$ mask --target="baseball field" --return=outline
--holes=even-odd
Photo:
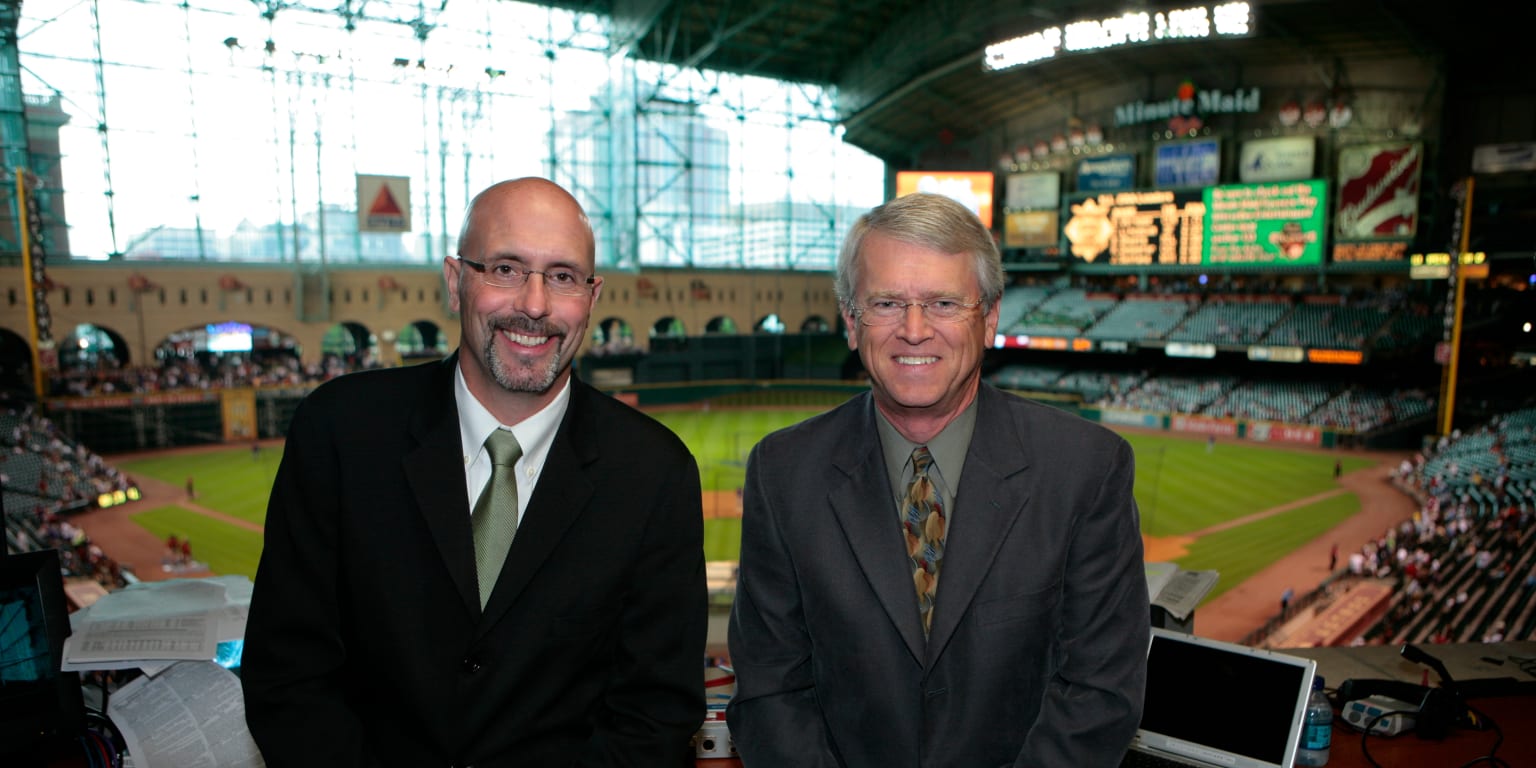
[[[1288,449],[1243,442],[1208,443],[1204,438],[1124,431],[1137,456],[1136,490],[1148,560],[1172,560],[1186,569],[1215,569],[1222,577],[1208,600],[1319,536],[1359,510],[1359,500],[1334,480],[1334,461],[1340,459],[1345,473],[1372,465],[1371,459],[1315,450]],[[268,444],[256,451],[245,445],[119,460],[117,465],[131,475],[156,479],[181,488],[189,477],[195,482],[195,503],[161,505],[133,515],[133,521],[162,540],[172,535],[194,542],[196,558],[216,573],[254,575],[260,551],[267,496],[280,459],[281,446]],[[698,457],[705,496],[705,549],[708,560],[734,560],[738,556],[740,531],[738,489],[742,486],[748,452],[763,435],[818,413],[815,409],[715,408],[708,410],[666,410],[653,414],[680,435]]]

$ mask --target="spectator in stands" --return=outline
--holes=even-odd
[[[1140,719],[1149,628],[1141,538],[1132,494],[1133,458],[1126,441],[1099,426],[999,391],[981,381],[980,365],[999,321],[1002,269],[992,236],[968,209],[941,195],[917,193],[886,202],[856,221],[839,255],[835,287],[850,339],[869,373],[872,390],[823,415],[766,437],[752,450],[747,467],[739,581],[728,635],[738,685],[727,714],[735,744],[747,766],[917,765],[1111,765],[1123,755]]]
[[[250,730],[270,765],[485,765],[680,766],[693,764],[692,738],[706,710],[701,681],[707,617],[700,476],[687,446],[657,422],[573,377],[571,365],[603,283],[594,274],[594,239],[587,217],[574,197],[549,180],[528,178],[495,184],[472,199],[459,240],[459,255],[443,260],[451,307],[462,319],[462,345],[444,362],[345,375],[317,388],[296,409],[273,488],[244,647],[243,678]]]

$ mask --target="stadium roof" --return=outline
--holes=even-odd
[[[938,140],[957,141],[984,134],[1009,120],[1047,111],[1065,117],[1073,95],[1108,83],[1172,72],[1195,78],[1229,77],[1249,67],[1303,63],[1315,70],[1318,89],[1335,85],[1340,61],[1417,59],[1454,63],[1462,51],[1483,77],[1512,77],[1517,67],[1487,66],[1489,57],[1513,61],[1516,45],[1499,45],[1523,28],[1492,3],[1468,2],[1448,4],[1426,0],[1255,0],[1255,34],[1245,39],[1123,48],[1073,56],[1001,72],[983,72],[983,51],[988,44],[1087,18],[1105,18],[1132,10],[1161,11],[1200,3],[1157,4],[1136,0],[1120,2],[1053,0],[755,0],[542,0],[543,4],[613,16],[622,40],[642,59],[837,87],[847,141],[889,161],[901,162]]]

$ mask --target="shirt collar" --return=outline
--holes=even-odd
[[[502,425],[469,390],[461,368],[455,367],[455,389],[464,463],[468,467],[484,449],[484,442],[496,428],[506,428],[513,432],[523,453],[520,463],[529,462],[528,466],[541,466],[552,444],[555,434],[569,404],[571,384],[568,376],[561,389],[548,405],[519,423],[512,425]]]
[[[975,427],[978,396],[931,440],[927,444],[939,474],[951,493],[957,490]],[[877,427],[884,460],[891,479],[894,494],[898,497],[903,494],[913,471],[911,467],[911,454],[919,444],[908,441],[876,407]]]

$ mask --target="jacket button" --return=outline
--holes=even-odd
[[[481,670],[482,666],[480,662],[471,656],[470,658],[463,659],[462,666],[463,671],[470,674],[474,674]]]

